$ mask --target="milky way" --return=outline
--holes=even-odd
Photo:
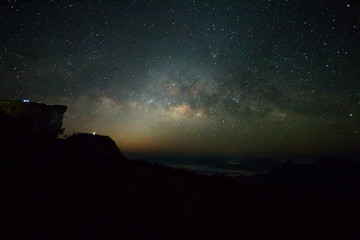
[[[226,154],[346,153],[357,151],[360,147],[360,60],[358,42],[360,38],[360,9],[357,1],[320,1],[315,4],[310,1],[142,1],[48,1],[41,4],[17,0],[0,4],[1,35],[0,39],[0,98],[13,99],[27,99],[54,104],[66,104],[68,108],[64,122],[67,136],[77,132],[93,132],[111,136],[124,152],[158,152]]]

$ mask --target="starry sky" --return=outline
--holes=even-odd
[[[0,3],[0,99],[25,99],[52,104],[63,104],[69,107],[64,119],[65,134],[70,135],[75,132],[94,132],[112,137],[123,152],[193,153],[257,155],[262,154],[345,153],[357,152],[360,147],[360,5],[358,1],[250,0],[228,1],[172,0],[164,1],[158,0],[108,1],[104,0],[70,1],[35,1],[7,0]]]

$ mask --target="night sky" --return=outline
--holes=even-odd
[[[313,1],[293,0],[193,1],[179,0],[159,1],[155,0],[131,1],[31,1],[11,0],[0,3],[0,99],[28,100],[53,104],[63,104],[69,106],[64,120],[65,134],[70,135],[74,132],[96,133],[111,136],[123,152],[191,153],[256,155],[267,154],[338,153],[352,153],[360,150],[360,5],[358,1]]]

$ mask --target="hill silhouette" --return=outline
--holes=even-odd
[[[350,163],[324,159],[312,166],[295,166],[289,163],[279,167],[267,176],[258,176],[253,178],[239,179],[220,176],[215,177],[203,176],[193,172],[175,169],[142,161],[133,161],[127,160],[109,137],[86,134],[78,134],[65,139],[58,139],[51,135],[44,134],[41,141],[14,141],[9,129],[1,128],[2,139],[5,144],[0,144],[1,162],[1,230],[2,239],[191,239],[359,239],[360,207],[356,197],[339,198],[301,190],[291,185],[291,179],[298,179],[319,171],[330,178],[340,172],[349,173],[349,167],[355,169]],[[275,182],[270,186],[257,179],[259,177]],[[32,137],[39,138],[39,134],[31,130],[23,134],[33,133]],[[290,184],[285,186],[280,183],[288,180]],[[276,183],[276,175],[280,180]],[[336,173],[332,172],[335,167]],[[346,181],[355,180],[351,178]]]
[[[106,154],[112,156],[119,156],[120,158],[124,158],[121,152],[114,141],[110,138],[111,137],[105,136],[97,135],[82,133],[78,134],[75,134],[67,138],[66,141],[67,146],[73,150],[71,151],[77,151],[91,153],[95,153],[100,154],[98,153]]]

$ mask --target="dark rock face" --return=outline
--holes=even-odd
[[[96,159],[100,161],[108,158],[125,159],[121,152],[115,143],[110,137],[83,133],[74,135],[65,139],[57,139],[58,133],[62,133],[62,124],[63,116],[67,109],[67,106],[55,105],[49,105],[40,103],[2,100],[0,100],[0,149],[2,149],[3,155],[10,156],[16,153],[23,154],[37,154],[50,159],[57,155],[64,155],[75,156],[82,159]]]
[[[19,139],[39,137],[46,138],[56,138],[58,134],[62,132],[62,124],[63,116],[67,109],[67,106],[55,105],[50,105],[32,102],[27,102],[4,100],[0,100],[0,133],[6,137],[15,139],[15,138]]]

